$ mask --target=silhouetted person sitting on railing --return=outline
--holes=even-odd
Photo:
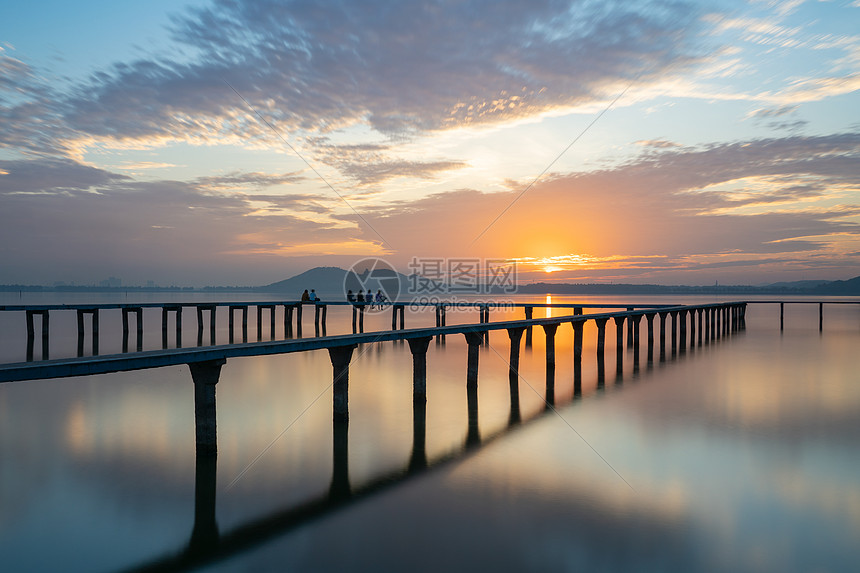
[[[365,302],[365,298],[362,290],[359,290],[356,300],[359,303],[363,303]]]
[[[381,309],[383,304],[387,299],[385,295],[380,291],[382,290],[378,290],[375,297],[375,302],[377,306]]]
[[[301,296],[301,302],[310,302],[310,297],[309,293],[307,289],[305,289]]]
[[[350,288],[347,293],[346,297],[348,302],[355,302],[356,298],[352,290]]]
[[[313,302],[318,302],[321,300],[316,294],[314,289],[311,289],[309,296],[310,301]]]

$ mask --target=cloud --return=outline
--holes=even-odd
[[[656,139],[652,140],[640,140],[635,142],[635,144],[640,146],[652,148],[663,149],[671,148],[680,147],[680,144],[670,141],[663,139]]]
[[[195,8],[174,20],[174,39],[192,48],[199,56],[191,62],[143,60],[119,64],[93,75],[89,81],[58,100],[43,99],[47,107],[34,117],[60,117],[65,128],[60,137],[77,137],[152,145],[165,140],[204,142],[227,135],[252,140],[273,135],[256,117],[257,111],[282,134],[302,132],[319,133],[362,123],[383,134],[392,135],[440,130],[467,125],[493,124],[601,100],[642,73],[653,78],[694,60],[692,44],[698,29],[696,4],[680,0],[654,0],[645,3],[544,0],[537,2],[500,2],[481,0],[446,4],[402,2],[237,2],[224,0],[202,8]]]
[[[152,162],[145,161],[133,163],[127,162],[117,167],[120,169],[127,170],[162,169],[176,167],[176,165],[162,162]]]
[[[652,149],[625,166],[606,170],[560,176],[539,183],[511,207],[520,190],[488,194],[473,189],[436,194],[414,202],[379,208],[364,215],[397,251],[427,256],[548,257],[565,254],[600,258],[600,268],[618,268],[618,262],[605,259],[615,256],[634,261],[638,267],[697,269],[696,265],[756,260],[807,261],[814,254],[827,253],[845,269],[846,259],[837,245],[848,237],[860,240],[857,161],[860,157],[860,133],[813,137],[792,137],[713,145],[700,148],[668,148],[656,154]],[[472,246],[472,241],[489,225],[486,234]],[[640,259],[655,254],[663,255],[662,259]],[[510,210],[491,224],[508,206]]]
[[[126,176],[113,173],[67,160],[59,159],[43,159],[36,160],[0,161],[0,168],[4,173],[0,180],[0,195],[25,194],[55,194],[75,190],[80,191],[131,179]]]
[[[747,115],[747,117],[757,119],[781,117],[795,113],[798,108],[798,105],[785,105],[783,106],[757,109]]]
[[[0,261],[7,277],[14,277],[36,259],[55,276],[75,277],[87,272],[133,278],[156,268],[193,282],[261,283],[246,274],[254,269],[271,269],[273,280],[285,277],[284,266],[300,257],[304,265],[335,264],[336,255],[383,254],[404,268],[411,256],[470,256],[530,259],[550,258],[579,276],[601,277],[662,276],[675,272],[694,273],[751,266],[820,269],[844,279],[858,263],[855,253],[860,243],[860,176],[856,168],[860,152],[860,133],[811,137],[794,136],[698,147],[649,147],[635,161],[605,170],[554,176],[535,185],[494,224],[490,224],[519,195],[521,188],[491,194],[467,188],[411,200],[361,204],[361,215],[386,239],[385,251],[378,236],[337,198],[305,193],[248,193],[236,191],[246,185],[289,184],[297,174],[237,173],[185,182],[169,181],[144,182],[69,161],[45,159],[0,162],[0,186],[4,207],[0,214]],[[489,224],[487,234],[473,245],[472,241]]]
[[[393,144],[369,143],[340,145],[331,142],[330,138],[317,136],[308,138],[316,161],[337,167],[340,173],[364,187],[378,184],[398,178],[433,178],[436,174],[468,167],[468,163],[462,161],[441,159],[437,160],[419,160],[398,158]]]
[[[11,173],[0,177],[3,208],[0,213],[0,263],[7,281],[23,274],[33,276],[32,261],[38,261],[46,276],[63,276],[70,280],[84,280],[90,276],[122,275],[130,280],[173,276],[170,280],[241,284],[258,284],[260,276],[284,278],[284,254],[311,256],[338,252],[344,245],[367,252],[383,253],[375,242],[362,239],[356,225],[330,216],[332,205],[310,195],[251,195],[217,192],[196,183],[169,181],[143,182],[80,165],[43,159],[17,162],[2,162],[2,168]],[[31,194],[50,189],[51,194]]]
[[[243,187],[264,188],[274,186],[292,184],[298,183],[307,180],[300,172],[277,174],[269,174],[257,172],[240,172],[236,171],[225,175],[210,176],[200,177],[195,180],[195,184],[212,189],[221,189]]]

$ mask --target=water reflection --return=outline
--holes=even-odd
[[[486,339],[483,333],[466,334],[467,360],[465,382],[467,410],[466,434],[461,447],[429,460],[426,450],[426,364],[413,363],[412,444],[407,465],[403,468],[369,480],[356,486],[351,483],[349,468],[349,422],[347,417],[335,417],[332,427],[332,472],[327,494],[252,520],[222,533],[216,521],[216,457],[198,449],[196,463],[194,523],[190,540],[185,549],[174,555],[160,558],[131,570],[136,571],[162,571],[185,570],[207,563],[222,560],[284,534],[356,501],[381,493],[421,474],[464,459],[480,448],[549,415],[557,415],[555,389],[555,353],[554,342],[556,327],[545,328],[546,374],[545,408],[522,420],[519,391],[519,345],[524,329],[519,327],[508,332],[510,343],[509,381],[510,403],[507,425],[485,436],[481,432],[479,417],[478,373],[480,349]],[[413,356],[424,356],[431,338],[409,341]],[[575,389],[571,401],[581,399],[581,356],[577,356]],[[623,379],[623,373],[618,372],[615,381],[619,387]],[[334,376],[338,377],[337,365]],[[599,374],[598,385],[602,382]]]
[[[41,569],[113,570],[131,562],[156,569],[210,563],[210,569],[397,570],[418,561],[427,569],[461,570],[480,567],[560,570],[575,560],[580,570],[851,570],[857,554],[851,542],[860,531],[860,490],[857,486],[860,398],[856,380],[857,319],[830,323],[815,343],[789,328],[779,340],[775,315],[755,332],[717,339],[696,352],[648,370],[633,385],[633,350],[625,350],[616,388],[595,351],[594,322],[586,326],[584,360],[571,359],[571,327],[557,331],[553,390],[557,414],[544,415],[545,337],[538,332],[532,349],[506,361],[481,348],[479,392],[463,391],[468,348],[460,335],[443,348],[431,345],[429,400],[414,400],[408,374],[412,355],[396,345],[374,345],[354,366],[351,422],[340,430],[332,424],[328,397],[307,414],[322,422],[302,429],[233,490],[224,490],[241,468],[332,381],[328,356],[230,361],[219,387],[220,469],[202,459],[194,468],[193,429],[188,417],[192,407],[187,369],[0,387],[0,449],[7,460],[2,487],[2,548],[6,564],[48,557],[34,547],[52,543],[57,557]],[[633,494],[556,416],[561,415],[637,488]],[[491,341],[504,357],[509,337],[500,332]],[[101,546],[130,546],[120,558]],[[134,516],[123,522],[115,508]],[[381,493],[372,503],[354,503]],[[75,555],[88,552],[86,565]],[[49,444],[55,433],[64,443]]]

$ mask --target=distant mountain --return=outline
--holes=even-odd
[[[348,289],[357,294],[359,290],[370,290],[374,293],[381,290],[389,300],[396,299],[401,300],[405,298],[410,282],[410,278],[387,267],[381,266],[377,268],[367,268],[357,272],[336,267],[316,267],[293,277],[254,289],[259,292],[283,293],[299,298],[305,289],[314,289],[320,297],[339,300],[344,300]]]
[[[809,289],[809,294],[837,296],[856,296],[860,295],[860,276],[847,280],[842,280],[825,283]]]
[[[801,280],[803,281],[780,282],[763,285],[758,288],[781,289],[799,289],[801,290],[814,288],[828,283],[831,281],[823,280]]]
[[[321,295],[342,295],[344,282],[347,271],[337,267],[316,267],[293,277],[264,286],[258,287],[254,290],[262,292],[284,293],[293,295],[297,300],[305,290],[315,289]]]

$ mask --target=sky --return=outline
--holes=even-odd
[[[860,275],[860,0],[571,0],[398,2],[393,0],[58,2],[7,3],[0,18],[0,284],[90,284],[115,275],[127,285],[263,285],[320,266],[348,267],[361,258],[378,257],[405,273],[438,260],[515,264],[519,281],[679,284],[762,284],[789,280],[845,279]]]

